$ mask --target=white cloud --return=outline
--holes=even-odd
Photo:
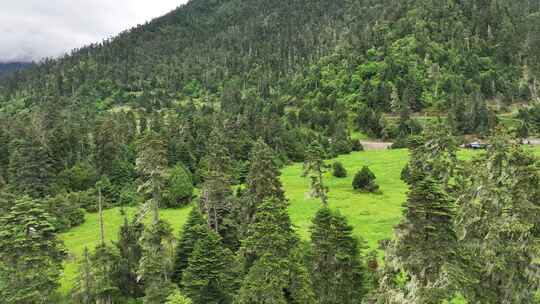
[[[187,0],[0,0],[0,62],[24,60],[38,60],[44,57],[53,57],[61,55],[71,50],[115,35],[122,31],[162,15],[187,2]]]

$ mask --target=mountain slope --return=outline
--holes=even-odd
[[[16,71],[21,70],[28,67],[32,65],[31,63],[23,62],[11,62],[9,63],[0,63],[0,77],[3,77],[8,75]]]

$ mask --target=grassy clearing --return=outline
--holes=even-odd
[[[356,235],[362,237],[371,249],[376,249],[379,240],[393,237],[393,226],[399,222],[402,214],[402,204],[406,198],[407,186],[400,179],[401,170],[408,160],[408,150],[383,150],[352,153],[327,162],[331,164],[336,160],[340,160],[348,171],[348,177],[343,179],[333,178],[330,172],[326,173],[325,184],[330,187],[329,200],[331,208],[337,209],[348,218],[350,224],[354,226]],[[309,229],[313,216],[320,207],[320,201],[309,198],[309,179],[301,177],[302,164],[294,164],[282,170],[282,180],[287,196],[290,201],[289,213],[302,239],[307,240],[309,236]],[[70,252],[70,258],[65,265],[64,276],[62,280],[61,293],[67,295],[72,286],[76,275],[77,261],[85,247],[92,249],[99,243],[99,228],[96,214],[86,214],[86,223],[63,234],[61,238]],[[377,177],[377,183],[381,186],[382,194],[355,193],[352,188],[352,179],[355,173],[367,164]],[[116,240],[119,228],[123,222],[123,218],[118,207],[104,212],[106,238],[110,241]],[[161,217],[171,223],[176,235],[186,220],[190,207],[174,210],[162,210]],[[477,152],[463,150],[460,154],[460,158],[467,159]],[[135,212],[136,208],[125,208],[126,214],[131,217]],[[536,155],[540,156],[540,146],[534,149]]]
[[[76,277],[77,269],[77,263],[82,254],[85,246],[92,250],[99,244],[99,231],[98,218],[97,214],[86,214],[86,220],[84,224],[69,231],[60,236],[69,252],[69,258],[64,267],[64,274],[61,283],[60,293],[66,296],[72,287]],[[123,223],[124,217],[121,213],[119,208],[114,208],[109,210],[104,211],[104,228],[107,241],[113,241],[117,240],[119,229]],[[191,207],[187,207],[180,209],[161,210],[160,214],[161,218],[169,222],[173,228],[176,235],[187,219]],[[126,215],[131,219],[135,213],[137,208],[124,208]]]

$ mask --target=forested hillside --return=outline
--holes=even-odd
[[[534,272],[538,251],[538,158],[516,142],[540,134],[540,2],[531,0],[193,0],[173,12],[100,43],[81,48],[61,58],[50,59],[0,80],[0,297],[10,303],[46,303],[64,301],[79,303],[239,303],[320,304],[357,303],[439,303],[461,297],[472,303],[532,303],[538,277]],[[363,149],[360,138],[393,140],[395,148],[409,148],[412,156],[401,177],[411,187],[394,240],[382,241],[379,248],[386,251],[383,268],[374,253],[367,258],[362,241],[354,237],[346,216],[333,210],[324,176],[330,170],[324,160]],[[114,244],[103,240],[76,260],[80,268],[70,296],[56,294],[63,262],[72,258],[55,236],[83,223],[87,212],[126,206],[139,207],[134,219],[127,217]],[[304,162],[303,176],[310,181],[310,197],[320,200],[322,207],[313,220],[309,242],[299,239],[287,213],[288,203],[279,178],[280,168],[291,162]],[[488,151],[469,162],[457,160],[456,151],[467,135],[489,139]],[[174,236],[168,222],[160,218],[160,209],[185,207],[195,205],[180,236]],[[354,176],[351,192],[384,195],[367,163]],[[337,177],[347,176],[346,168],[335,163],[332,172]]]
[[[19,62],[12,62],[8,63],[0,63],[0,77],[3,77],[10,74],[14,72],[25,68],[31,66],[31,63]]]

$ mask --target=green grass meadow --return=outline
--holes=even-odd
[[[374,151],[356,152],[327,162],[331,164],[338,159],[348,171],[348,177],[340,179],[333,177],[330,171],[326,173],[325,183],[329,188],[329,201],[330,207],[337,210],[347,217],[350,224],[354,226],[354,233],[365,240],[370,249],[376,249],[379,240],[392,237],[393,233],[392,229],[400,220],[402,213],[402,204],[406,198],[407,186],[400,179],[400,173],[407,161],[409,156],[408,150],[382,150]],[[301,177],[302,169],[302,164],[294,164],[282,169],[282,181],[288,198],[290,202],[289,212],[293,223],[302,239],[308,240],[311,220],[321,205],[320,201],[309,197],[309,179]],[[85,247],[92,249],[99,243],[99,228],[97,214],[87,214],[85,224],[60,235],[69,251],[70,257],[66,263],[63,277],[61,283],[61,294],[67,295],[72,287],[76,276],[77,263]],[[375,174],[382,193],[378,194],[360,193],[352,190],[352,179],[355,173],[367,164]],[[104,224],[107,241],[112,241],[116,240],[119,228],[124,221],[119,208],[104,211]],[[186,220],[191,207],[186,207],[181,209],[162,210],[160,214],[162,218],[170,223],[174,229],[176,236]],[[459,153],[461,158],[466,159],[479,152],[464,150]],[[125,208],[126,215],[131,216],[136,212],[136,208]],[[540,148],[535,148],[534,153],[540,157]]]

